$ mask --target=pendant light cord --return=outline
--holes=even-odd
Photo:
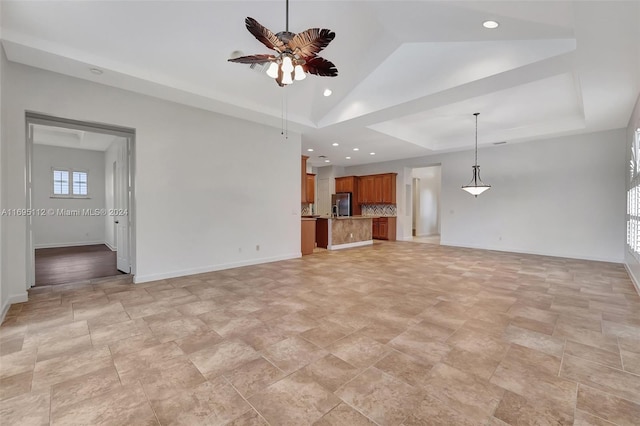
[[[474,113],[475,117],[475,164],[476,168],[478,164],[477,158],[478,146],[478,117],[479,113]]]

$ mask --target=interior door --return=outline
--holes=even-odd
[[[125,273],[131,273],[130,254],[129,225],[129,203],[128,160],[128,141],[121,143],[118,147],[118,153],[116,161],[115,174],[114,210],[112,216],[114,220],[116,231],[117,263],[117,269]]]
[[[318,179],[318,186],[317,203],[316,214],[329,216],[331,213],[331,201],[330,182],[330,178]]]

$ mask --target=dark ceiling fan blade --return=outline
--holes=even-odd
[[[304,70],[309,73],[317,75],[322,76],[334,77],[338,75],[338,71],[335,65],[331,62],[321,57],[316,56],[306,61],[305,65],[302,65]]]
[[[335,33],[327,29],[312,28],[300,33],[296,34],[289,43],[289,46],[293,53],[305,58],[313,57],[328,45],[335,37]]]
[[[254,55],[244,56],[227,60],[230,62],[241,63],[247,64],[251,64],[255,63],[262,64],[273,61],[277,58],[275,56],[267,54],[258,54]]]
[[[260,24],[254,19],[250,17],[246,17],[245,22],[246,26],[249,32],[268,48],[278,51],[281,54],[286,48],[285,44],[271,31]]]

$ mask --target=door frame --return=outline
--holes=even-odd
[[[33,208],[32,192],[33,166],[33,141],[32,126],[37,124],[100,133],[126,138],[128,186],[128,195],[129,247],[129,262],[131,266],[131,275],[135,277],[136,271],[136,231],[135,160],[135,151],[136,133],[135,129],[121,126],[63,118],[30,111],[25,111],[26,159],[25,169],[26,181],[25,194],[27,211]],[[26,232],[26,290],[35,285],[35,250],[32,229],[32,217],[27,215]]]

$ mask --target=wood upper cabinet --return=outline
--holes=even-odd
[[[341,177],[335,178],[335,192],[338,193],[342,192],[346,192],[357,193],[357,176],[347,176],[345,177]]]
[[[306,172],[307,159],[310,157],[302,155],[304,156],[301,156],[301,202],[304,203],[308,203],[306,183],[306,178],[307,170]]]
[[[306,178],[305,180],[307,203],[314,203],[315,201],[315,174],[312,174],[306,173]]]
[[[385,204],[396,204],[396,174],[386,174],[380,175],[381,185],[381,202]]]
[[[396,204],[396,173],[389,173],[387,174],[359,176],[359,185],[358,204]]]
[[[363,204],[371,203],[375,203],[374,199],[375,197],[374,192],[374,178],[373,174],[368,176],[360,176],[358,180],[360,181],[358,186],[359,190],[358,195],[358,203]]]

